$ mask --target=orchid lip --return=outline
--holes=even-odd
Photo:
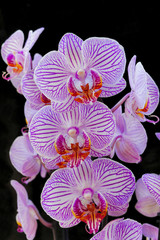
[[[87,224],[86,231],[90,234],[98,232],[100,224],[102,220],[106,215],[108,206],[106,199],[99,193],[94,193],[92,189],[88,188],[83,190],[83,194],[82,197],[76,199],[74,202],[71,210],[74,216]]]
[[[77,79],[75,78],[70,77],[70,78],[67,85],[68,90],[71,95],[75,97],[74,100],[78,102],[87,104],[88,103],[93,102],[91,103],[95,102],[101,93],[102,90],[100,89],[102,86],[102,77],[98,74],[100,73],[93,71],[95,70],[90,70],[90,71],[87,75],[84,70],[81,69],[76,73]],[[81,82],[78,81],[81,80]]]
[[[82,161],[84,161],[89,154],[90,153],[91,143],[90,139],[87,134],[83,132],[82,134],[84,141],[83,145],[81,147],[79,142],[77,142],[77,128],[70,128],[69,130],[69,134],[74,141],[73,143],[71,142],[70,146],[67,145],[65,137],[62,135],[60,135],[57,139],[54,144],[56,150],[58,154],[60,154],[65,161],[64,160],[64,164],[60,165],[60,167],[66,166],[67,163],[71,164],[70,165],[70,167],[78,166],[81,162]]]

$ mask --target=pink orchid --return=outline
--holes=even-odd
[[[12,144],[11,148],[9,153],[11,162],[15,169],[23,175],[26,177],[22,178],[23,182],[27,184],[28,183],[34,179],[40,171],[41,177],[45,177],[46,175],[46,170],[42,164],[41,161],[40,157],[35,151],[31,145],[28,135],[28,133],[23,133],[23,136],[20,136],[16,138]]]
[[[137,119],[131,115],[126,116],[126,114],[121,112],[123,111],[122,110],[121,105],[114,113],[116,120],[116,131],[113,139],[111,145],[111,155],[110,153],[111,159],[114,155],[115,152],[119,159],[125,162],[130,163],[139,163],[141,160],[141,156],[140,156],[144,151],[146,147],[147,143],[147,135],[145,130],[141,123],[140,123],[138,119]]]
[[[89,240],[142,240],[142,235],[144,235],[149,240],[150,237],[151,239],[152,240],[158,240],[158,228],[146,223],[144,224],[143,225],[136,221],[131,219],[126,219],[120,218],[122,219],[117,219],[110,222],[98,233],[93,237]]]
[[[156,217],[158,212],[160,212],[160,175],[154,174],[145,174],[137,181],[136,186],[136,192],[137,202],[135,206],[136,210],[140,212],[142,214],[148,217]]]
[[[92,162],[90,157],[77,167],[71,168],[66,168],[55,170],[45,184],[41,196],[41,204],[46,213],[52,218],[59,222],[60,226],[64,228],[68,228],[77,225],[81,221],[85,222],[88,228],[87,232],[95,234],[98,231],[100,223],[107,213],[112,216],[118,216],[123,215],[126,211],[130,200],[135,188],[135,180],[134,176],[130,170],[121,164],[109,159],[102,158],[97,159]]]
[[[126,113],[127,112],[131,114],[139,120],[143,122],[146,121],[154,123],[156,123],[158,120],[155,122],[152,120],[150,120],[145,117],[150,115],[154,112],[158,105],[159,101],[159,91],[157,86],[154,81],[151,77],[145,70],[141,63],[139,61],[136,65],[136,56],[133,56],[133,57],[130,62],[128,68],[129,81],[131,89],[130,97],[127,100],[125,105],[126,109]]]
[[[24,35],[22,31],[18,30],[11,35],[2,45],[1,50],[1,54],[4,61],[8,66],[7,69],[7,73],[3,73],[2,77],[7,80],[11,80],[12,83],[19,93],[21,93],[21,80],[23,76],[31,67],[31,57],[29,52],[30,50],[33,46],[44,29],[45,28],[40,28],[35,31],[30,30],[28,36],[28,38],[23,48],[24,40]]]
[[[88,105],[81,104],[77,107],[71,111],[59,112],[54,112],[51,106],[46,106],[40,109],[34,116],[30,124],[29,133],[30,140],[33,147],[41,157],[45,158],[56,159],[62,155],[64,167],[68,162],[71,167],[78,166],[90,153],[94,156],[101,156],[103,152],[106,152],[106,148],[110,145],[115,131],[115,122],[111,110],[104,104],[99,102],[95,102],[92,106]]]
[[[37,217],[35,209],[37,209],[36,208],[32,201],[28,199],[28,195],[27,192],[23,186],[15,180],[11,180],[11,184],[12,186],[15,190],[17,194],[17,212],[16,219],[18,226],[17,232],[23,232],[26,234],[27,240],[33,240],[36,234],[37,228]]]
[[[54,105],[55,109],[57,108],[62,111],[65,109],[69,109],[74,106],[75,107],[79,103],[92,103],[96,101],[98,97],[106,97],[115,95],[124,89],[126,85],[125,81],[122,77],[124,72],[126,59],[125,58],[125,54],[122,46],[114,40],[107,38],[98,38],[96,37],[90,38],[84,41],[77,36],[71,33],[66,33],[59,42],[58,51],[51,51],[43,57],[35,71],[35,80],[42,93],[49,99],[57,103],[58,107]],[[61,105],[61,109],[59,109],[59,105]]]

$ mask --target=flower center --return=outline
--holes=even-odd
[[[24,59],[23,52],[15,52],[8,54],[7,59],[7,63],[10,68],[9,71],[9,73],[5,73],[5,71],[2,76],[4,79],[9,80],[11,79],[11,77],[7,77],[8,74],[15,76],[16,76],[22,72],[23,71]]]
[[[16,222],[18,226],[17,228],[17,232],[21,233],[22,232],[23,232],[22,226],[19,218],[19,215],[17,213],[16,218]]]
[[[147,112],[149,109],[149,100],[147,100],[143,109],[141,109],[137,108],[135,112],[136,114],[142,118],[144,117],[144,114],[143,113]]]
[[[75,78],[70,77],[70,78],[67,85],[68,90],[71,95],[75,97],[74,100],[78,102],[88,104],[86,103],[91,103],[95,102],[101,93],[102,90],[100,89],[102,86],[102,79],[100,75],[96,72],[94,70],[90,70],[90,71],[87,75],[86,73],[83,69],[79,69],[81,70],[77,71],[76,76]]]
[[[58,154],[60,154],[64,160],[64,162],[59,163],[61,164],[56,164],[60,167],[65,167],[69,162],[70,167],[78,166],[81,162],[82,160],[83,162],[88,155],[89,155],[90,151],[91,143],[90,139],[87,134],[83,131],[82,133],[79,133],[79,129],[75,127],[71,127],[73,128],[68,129],[68,136],[59,135],[54,144],[56,150]]]
[[[84,189],[82,193],[82,196],[76,199],[73,204],[72,209],[71,209],[74,216],[87,224],[88,230],[89,228],[88,233],[93,234],[91,233],[95,234],[97,232],[98,232],[100,224],[103,218],[106,216],[108,205],[106,200],[102,194],[95,192],[90,188],[86,188],[88,189]]]

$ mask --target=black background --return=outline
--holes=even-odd
[[[43,55],[52,50],[57,50],[58,43],[63,34],[67,32],[73,32],[83,39],[94,36],[101,37],[107,37],[115,39],[124,47],[127,59],[127,65],[133,55],[137,55],[137,60],[141,61],[146,71],[150,74],[160,88],[160,24],[159,5],[152,5],[149,0],[143,5],[137,4],[133,1],[123,4],[112,3],[106,0],[92,1],[76,1],[72,2],[52,1],[43,1],[35,2],[27,0],[28,1],[14,1],[10,2],[6,1],[0,3],[0,45],[16,30],[20,29],[24,32],[26,39],[29,30],[35,30],[40,27],[45,27],[45,30],[40,37],[31,51],[32,56],[37,52]],[[25,125],[23,109],[25,100],[23,96],[19,95],[10,83],[0,78],[0,182],[0,238],[4,240],[22,240],[26,239],[24,233],[20,234],[15,231],[17,227],[15,222],[16,208],[16,195],[9,183],[12,178],[20,181],[22,176],[16,172],[10,163],[8,154],[10,146],[15,138],[21,134],[21,128]],[[132,170],[138,180],[144,173],[160,173],[160,142],[155,136],[155,132],[160,131],[160,123],[155,126],[148,123],[143,123],[148,135],[148,145],[146,150],[142,156],[142,162],[139,164],[124,164]],[[38,176],[33,182],[26,186],[30,198],[37,206],[42,213],[43,217],[49,221],[49,217],[42,211],[39,201],[39,196],[42,188],[45,181]],[[148,218],[143,216],[136,211],[134,207],[136,200],[134,195],[128,211],[124,218],[129,217],[142,223],[147,222],[158,226],[157,218]],[[70,240],[76,239],[79,240],[88,240],[92,237],[84,231],[84,224],[82,223],[69,230],[69,234]],[[39,223],[37,233],[36,240],[47,240],[52,239],[51,232]],[[129,86],[123,92],[112,98],[106,99],[106,103],[110,108],[129,91]],[[2,59],[0,59],[0,72],[5,71],[6,66]],[[61,231],[57,226],[58,240],[62,240],[62,235]],[[154,114],[160,116],[160,107],[158,107]],[[124,75],[128,84],[127,70]],[[109,216],[109,220],[114,219]]]

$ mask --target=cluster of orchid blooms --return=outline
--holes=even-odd
[[[57,221],[62,228],[69,228],[81,222],[86,223],[86,231],[94,235],[90,240],[141,240],[143,235],[148,239],[158,240],[158,228],[147,223],[142,224],[132,219],[121,218],[127,211],[134,191],[137,197],[136,210],[147,217],[155,217],[160,211],[160,175],[154,174],[145,174],[135,183],[135,177],[130,169],[112,159],[116,155],[121,161],[129,163],[140,163],[142,154],[145,150],[147,145],[147,136],[146,131],[142,124],[146,121],[155,124],[159,121],[158,116],[152,115],[159,103],[159,91],[156,84],[140,62],[136,63],[136,55],[131,59],[128,66],[128,77],[131,90],[110,110],[101,99],[113,96],[125,89],[127,83],[123,77],[126,66],[126,59],[123,47],[114,39],[93,37],[84,41],[72,33],[65,34],[59,42],[58,51],[51,51],[43,57],[38,53],[31,57],[30,50],[44,29],[41,28],[35,31],[29,31],[28,38],[24,46],[24,35],[21,29],[12,34],[3,44],[1,48],[1,54],[4,61],[7,65],[7,72],[3,73],[2,77],[10,81],[20,94],[24,96],[26,100],[24,110],[27,127],[22,128],[22,135],[15,139],[10,149],[10,159],[15,169],[23,175],[23,184],[28,184],[40,173],[43,178],[49,174],[41,194],[41,205],[45,212],[53,219]],[[45,221],[40,215],[38,210],[32,201],[28,199],[28,195],[24,186],[15,180],[10,181],[17,194],[17,204],[18,208],[16,219],[19,232],[25,232],[27,240],[33,240],[36,234],[38,219],[47,227],[52,228],[52,224]],[[107,214],[118,218],[108,223],[99,233],[99,228],[102,221]],[[160,140],[160,133],[155,134]]]

